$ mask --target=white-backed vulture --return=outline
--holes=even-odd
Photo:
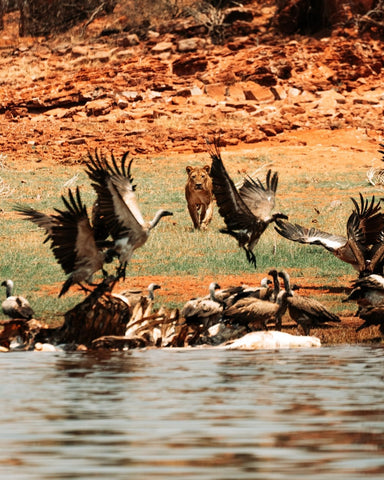
[[[214,294],[215,300],[223,305],[224,309],[232,305],[240,299],[245,297],[252,296],[260,298],[260,291],[265,292],[272,282],[267,276],[261,280],[261,284],[257,287],[253,287],[245,284],[237,286],[231,286],[223,289],[215,290]],[[212,294],[208,294],[205,298],[210,298]],[[265,295],[262,292],[261,295]]]
[[[328,322],[341,322],[340,318],[336,315],[328,310],[323,304],[316,300],[308,297],[304,297],[299,295],[295,295],[290,285],[290,279],[289,275],[286,271],[282,271],[277,274],[283,279],[286,296],[286,301],[290,317],[299,325],[302,327],[305,335],[310,335],[310,328],[319,328],[324,326],[328,326]]]
[[[281,296],[277,301],[279,303],[273,303],[269,301],[255,298],[246,298],[239,300],[225,311],[223,315],[223,319],[235,325],[245,325],[250,330],[255,330],[260,329],[264,330],[268,328],[269,323],[279,324],[279,318],[286,312],[286,306]]]
[[[357,328],[355,332],[361,331],[361,330],[374,325],[379,325],[379,330],[382,335],[384,335],[384,304],[381,305],[361,307],[358,312],[357,316],[365,322]]]
[[[271,269],[268,273],[273,279],[273,289],[269,295],[268,296],[268,300],[273,302],[276,303],[281,290],[280,285],[279,277],[278,276],[278,271],[275,269]],[[281,316],[280,319],[281,321]]]
[[[264,300],[274,301],[273,295],[274,295],[275,286],[271,280],[267,277],[264,277],[261,281],[259,286],[253,287],[249,286],[245,286],[242,290],[234,295],[232,299],[231,306],[241,299],[246,298],[255,298],[259,299]],[[271,275],[272,270],[267,274]],[[277,276],[277,270],[276,273]]]
[[[153,282],[148,285],[146,294],[144,290],[138,289],[131,289],[124,291],[120,293],[114,293],[113,295],[123,300],[129,307],[131,315],[135,306],[139,303],[145,298],[149,302],[153,302],[155,297],[154,296],[154,291],[161,288],[161,286]]]
[[[208,144],[208,149],[212,162],[210,174],[212,178],[214,194],[220,214],[223,218],[226,226],[219,231],[232,236],[237,240],[239,247],[245,250],[247,261],[256,268],[256,258],[253,250],[269,224],[280,218],[289,218],[283,213],[272,213],[275,203],[275,198],[278,181],[278,174],[268,170],[266,177],[266,187],[259,179],[255,180],[249,176],[244,179],[242,186],[238,190],[224,167],[219,148],[219,142],[216,138],[212,144]]]
[[[348,297],[342,300],[343,302],[354,301],[360,306],[376,306],[384,304],[384,277],[380,275],[376,274],[372,274],[355,280],[352,285],[353,288]]]
[[[34,317],[34,312],[29,302],[25,297],[18,295],[13,295],[14,282],[10,278],[1,283],[1,286],[6,286],[6,299],[2,303],[2,310],[5,315],[13,319],[24,319],[28,320]]]
[[[172,212],[162,209],[157,211],[152,221],[146,223],[142,215],[136,197],[131,172],[132,158],[127,165],[128,151],[123,155],[119,166],[112,153],[110,163],[104,155],[99,155],[96,150],[94,157],[89,152],[86,172],[91,180],[97,195],[96,213],[94,223],[98,231],[104,229],[114,240],[114,250],[120,261],[119,276],[125,276],[126,267],[136,249],[144,245],[148,238],[152,229],[156,226],[162,217],[172,215]]]
[[[231,286],[221,289],[222,288],[215,289],[212,297],[212,292],[201,298],[206,299],[212,299],[214,296],[214,301],[221,304],[224,309],[231,305],[234,301],[236,297],[239,293],[243,292],[246,287],[247,286],[241,285],[237,286]]]
[[[68,277],[61,289],[59,297],[65,294],[72,285],[77,284],[86,289],[81,282],[92,284],[93,274],[101,270],[106,274],[103,269],[104,262],[111,263],[114,254],[112,250],[102,250],[109,245],[107,241],[102,245],[96,242],[93,229],[90,223],[86,208],[81,199],[79,187],[74,195],[69,188],[68,199],[63,195],[61,196],[65,209],[55,208],[55,214],[47,215],[28,207],[17,206],[15,209],[29,220],[35,223],[44,229],[46,234],[45,242],[51,240],[51,248],[56,259]]]
[[[347,232],[347,236],[333,234],[314,228],[307,228],[300,225],[291,223],[285,220],[276,220],[275,230],[284,237],[292,241],[304,244],[317,245],[321,246],[330,252],[344,262],[351,264],[354,269],[358,271],[360,275],[365,275],[371,273],[383,273],[384,257],[384,215],[381,211],[380,200],[376,204],[374,195],[370,202],[360,194],[360,205],[355,199],[351,198],[354,205],[354,209],[348,219],[346,227]]]
[[[145,295],[145,290],[139,289],[129,289],[122,292],[121,291],[121,295],[126,296],[124,297],[135,299],[136,297],[140,297],[144,295]],[[161,288],[162,287],[154,282],[151,282],[148,286],[146,290],[147,291],[147,295],[146,295],[149,300],[154,300],[154,291]]]
[[[281,319],[287,308],[286,297],[289,293],[285,292],[278,294],[280,289],[276,270],[271,270],[269,274],[273,276],[274,280],[274,288],[273,292],[276,294],[274,301],[267,300],[263,300],[259,298],[251,297],[242,298],[237,301],[230,307],[223,312],[223,319],[235,324],[241,325],[245,325],[250,329],[267,329],[267,325],[272,322],[276,325],[281,325]]]
[[[207,328],[220,320],[223,310],[223,305],[216,300],[215,293],[220,287],[216,282],[212,282],[209,286],[209,298],[203,297],[192,299],[185,303],[181,311],[181,317],[185,318],[187,325],[199,325],[203,324],[204,328]]]

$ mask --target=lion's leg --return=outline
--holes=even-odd
[[[201,227],[202,229],[206,229],[208,225],[211,221],[213,216],[213,202],[212,202],[207,205],[209,206],[203,206],[201,214]]]
[[[193,204],[195,205],[188,204],[188,210],[190,215],[195,229],[200,229],[200,222],[197,205]]]

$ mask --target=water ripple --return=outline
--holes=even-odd
[[[2,480],[122,479],[141,480],[151,479],[248,480],[333,480],[337,478],[382,480],[384,473],[383,347],[354,346],[325,347],[314,350],[286,350],[247,352],[212,350],[171,351],[155,350],[125,352],[67,353],[63,352],[47,353],[16,352],[0,356],[2,371],[0,422],[2,435],[0,441],[0,471]]]

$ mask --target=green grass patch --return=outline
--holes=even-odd
[[[256,270],[247,263],[244,251],[238,248],[234,238],[218,233],[224,224],[215,207],[213,222],[206,232],[193,231],[184,196],[186,178],[185,165],[209,163],[207,155],[197,159],[185,158],[178,164],[163,157],[149,159],[138,159],[133,163],[132,171],[143,216],[150,220],[160,207],[173,211],[173,216],[162,220],[145,245],[136,252],[127,270],[127,277],[153,275],[178,276],[182,275],[211,276],[239,275],[252,273]],[[48,244],[43,244],[44,232],[32,223],[21,218],[13,209],[14,204],[27,205],[47,213],[62,207],[60,196],[67,193],[68,187],[80,186],[82,197],[87,204],[90,213],[95,194],[82,165],[68,166],[58,166],[20,172],[6,168],[0,169],[0,177],[9,190],[3,189],[1,197],[2,202],[0,248],[2,261],[0,267],[1,279],[12,278],[15,283],[15,293],[27,296],[35,309],[37,318],[53,323],[84,296],[80,293],[72,293],[58,300],[57,294],[66,277],[53,255]],[[288,214],[290,221],[345,235],[346,221],[353,207],[350,197],[360,191],[368,195],[372,193],[357,173],[351,172],[340,178],[330,172],[321,179],[313,179],[307,172],[297,178],[284,174],[280,176],[276,209]],[[316,279],[325,286],[337,284],[337,276],[354,275],[352,268],[338,260],[320,247],[304,246],[284,239],[270,226],[255,249],[257,261],[257,273],[266,272],[273,267],[294,272],[294,282],[307,275]],[[233,172],[234,182],[241,180],[242,174],[236,168],[246,164],[249,174],[261,167],[260,177],[264,179],[268,157],[248,157],[231,155],[228,159],[228,170]],[[344,303],[339,309],[346,308]]]

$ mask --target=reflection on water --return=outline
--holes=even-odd
[[[173,351],[155,350],[112,353],[16,352],[0,355],[2,379],[0,413],[0,478],[16,480],[31,479],[128,479],[271,480],[319,479],[384,479],[384,462],[383,347],[343,346],[315,349],[247,352],[214,350]]]

